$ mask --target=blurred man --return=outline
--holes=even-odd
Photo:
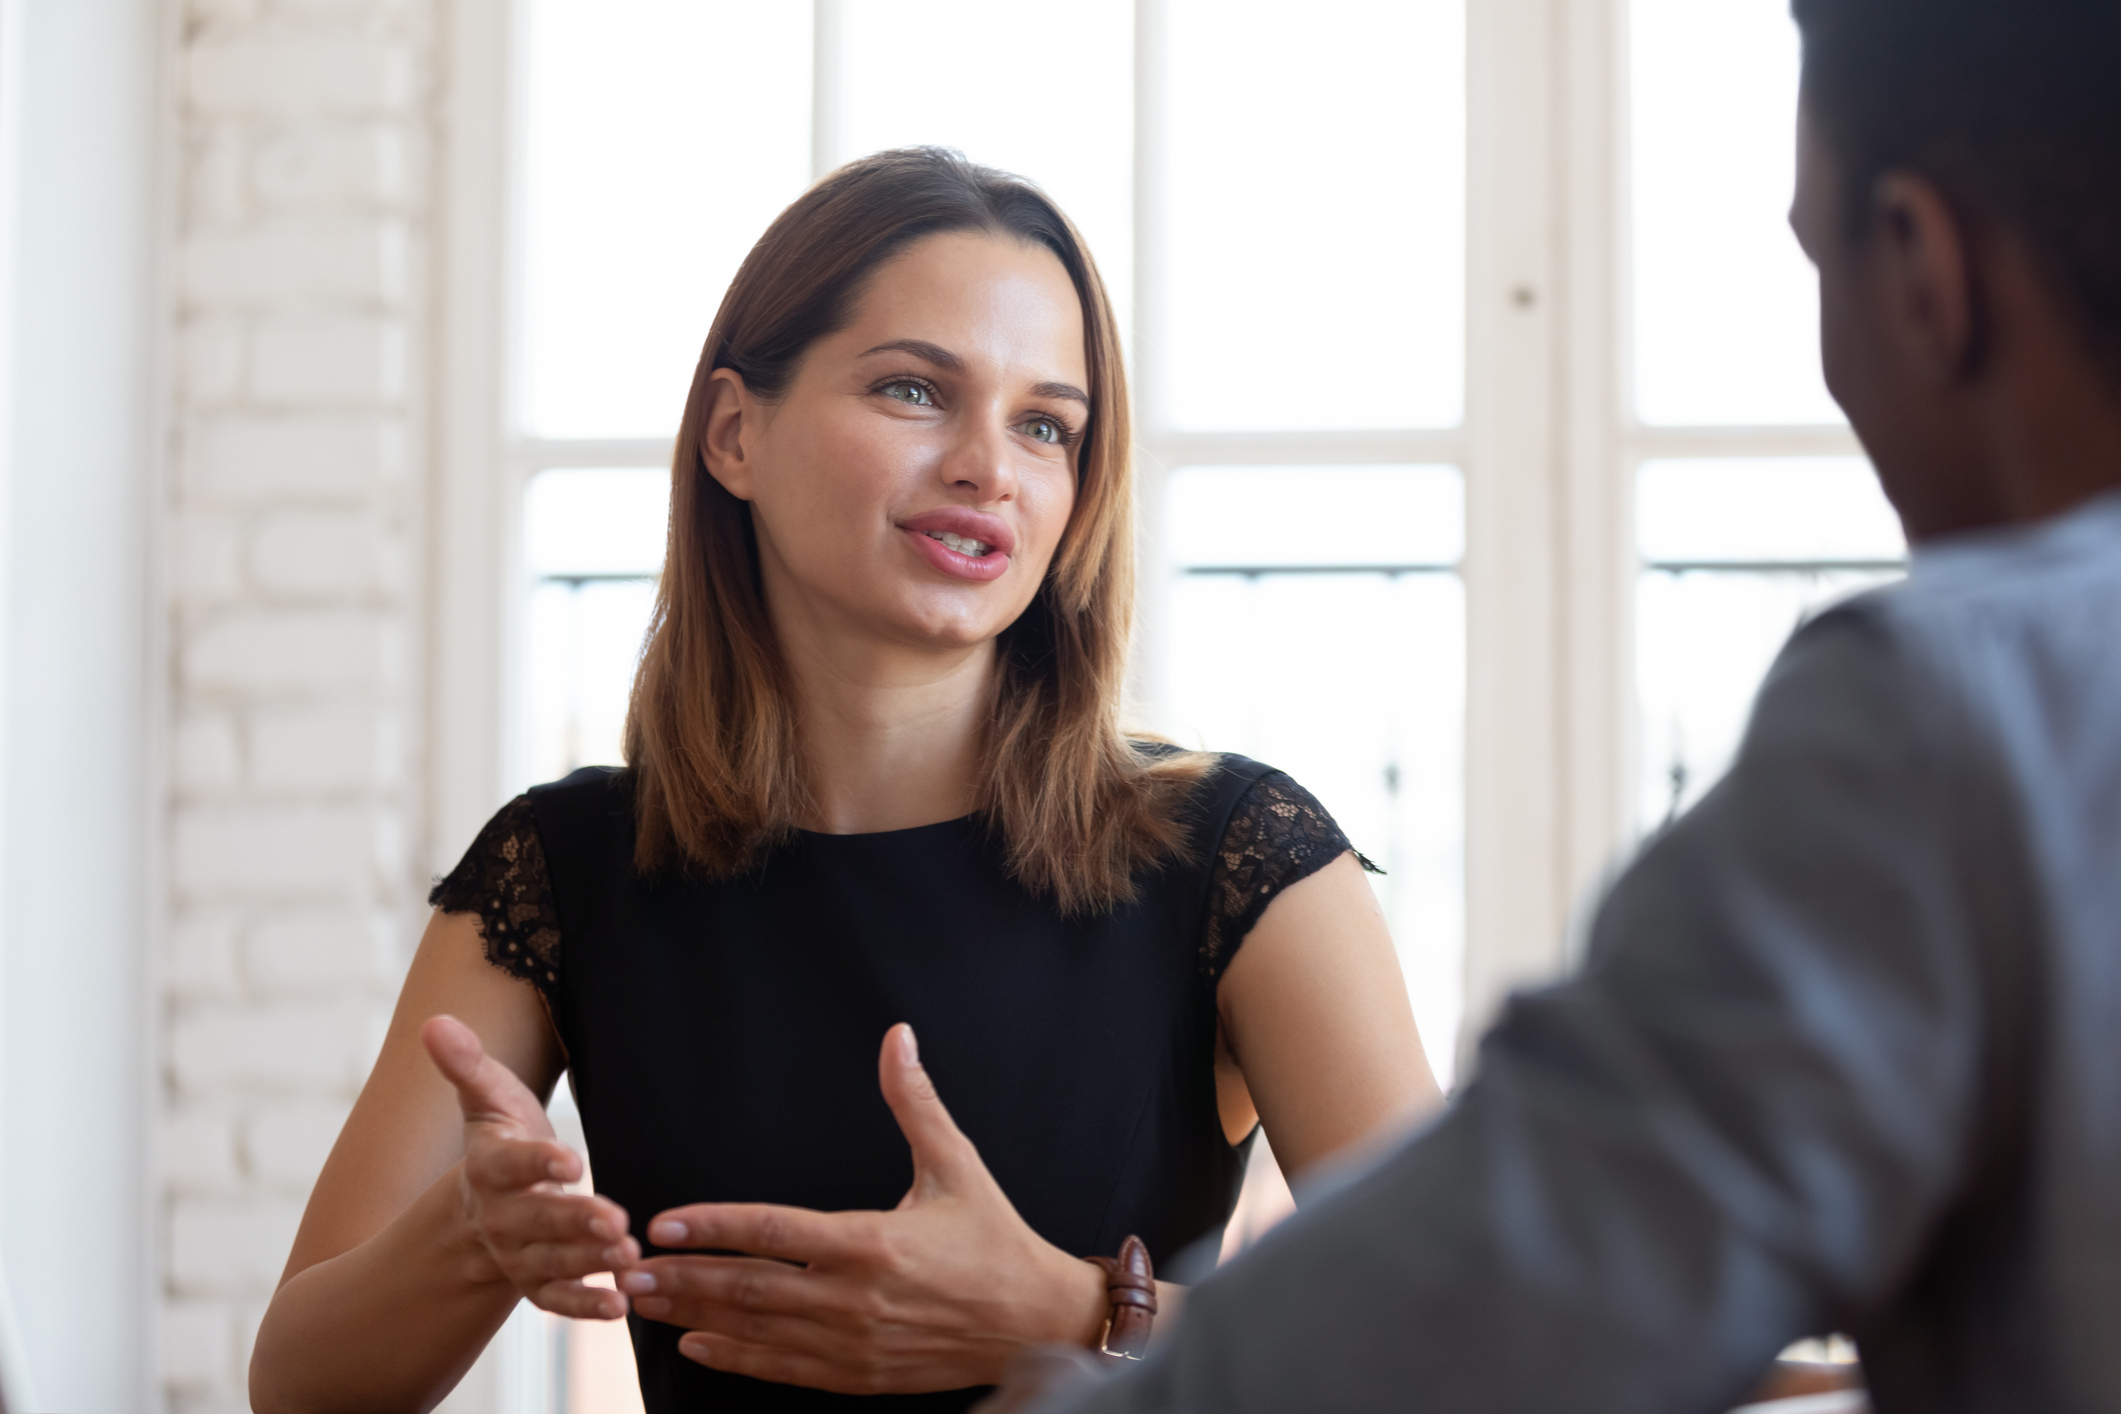
[[[1293,1220],[1235,1269],[1199,1289],[1171,1345],[1141,1371],[1055,1406],[1073,1411],[1709,1411],[1737,1401],[1786,1341],[1835,1329],[1856,1335],[1878,1410],[2121,1410],[2121,491],[2121,0],[1796,0],[1806,51],[1796,231],[1820,270],[1826,372],[1916,545],[1911,579],[1822,615],[1796,634],[1765,685],[1736,766],[1700,806],[1649,847],[1605,903],[1581,977],[1514,1002],[1484,1044],[1477,1077],[1442,1121],[1350,1189]]]

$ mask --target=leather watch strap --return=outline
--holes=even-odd
[[[1111,1312],[1097,1352],[1105,1361],[1117,1364],[1144,1359],[1157,1309],[1156,1286],[1151,1262],[1145,1244],[1136,1236],[1129,1236],[1121,1246],[1118,1258],[1094,1257],[1089,1259],[1105,1272]]]

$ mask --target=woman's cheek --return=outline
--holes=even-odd
[[[1065,466],[1041,468],[1020,478],[1027,527],[1033,530],[1041,541],[1049,545],[1058,539],[1072,509],[1075,498],[1075,476]]]

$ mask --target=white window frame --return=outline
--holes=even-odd
[[[1570,960],[1569,924],[1635,833],[1632,617],[1637,574],[1630,487],[1647,458],[1861,455],[1847,427],[1651,427],[1632,416],[1627,338],[1626,0],[1468,0],[1466,405],[1460,428],[1346,433],[1183,434],[1159,423],[1158,316],[1165,150],[1159,100],[1168,45],[1165,0],[1136,0],[1135,334],[1145,552],[1143,654],[1157,654],[1169,573],[1157,559],[1163,472],[1183,464],[1450,463],[1462,468],[1466,484],[1465,1046],[1511,987],[1550,975]],[[441,321],[436,393],[429,856],[444,868],[510,788],[523,727],[508,714],[523,616],[519,510],[527,479],[548,467],[668,465],[669,439],[537,440],[511,430],[507,352],[516,342],[513,156],[520,38],[514,0],[461,0],[449,8],[439,193]],[[837,106],[842,0],[814,0],[813,168],[821,174],[843,159]]]

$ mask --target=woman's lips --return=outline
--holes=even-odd
[[[990,549],[987,554],[976,558],[951,549],[922,531],[902,528],[902,534],[912,541],[915,548],[933,567],[952,577],[974,582],[990,582],[1002,576],[1008,569],[1010,555],[999,549]]]

